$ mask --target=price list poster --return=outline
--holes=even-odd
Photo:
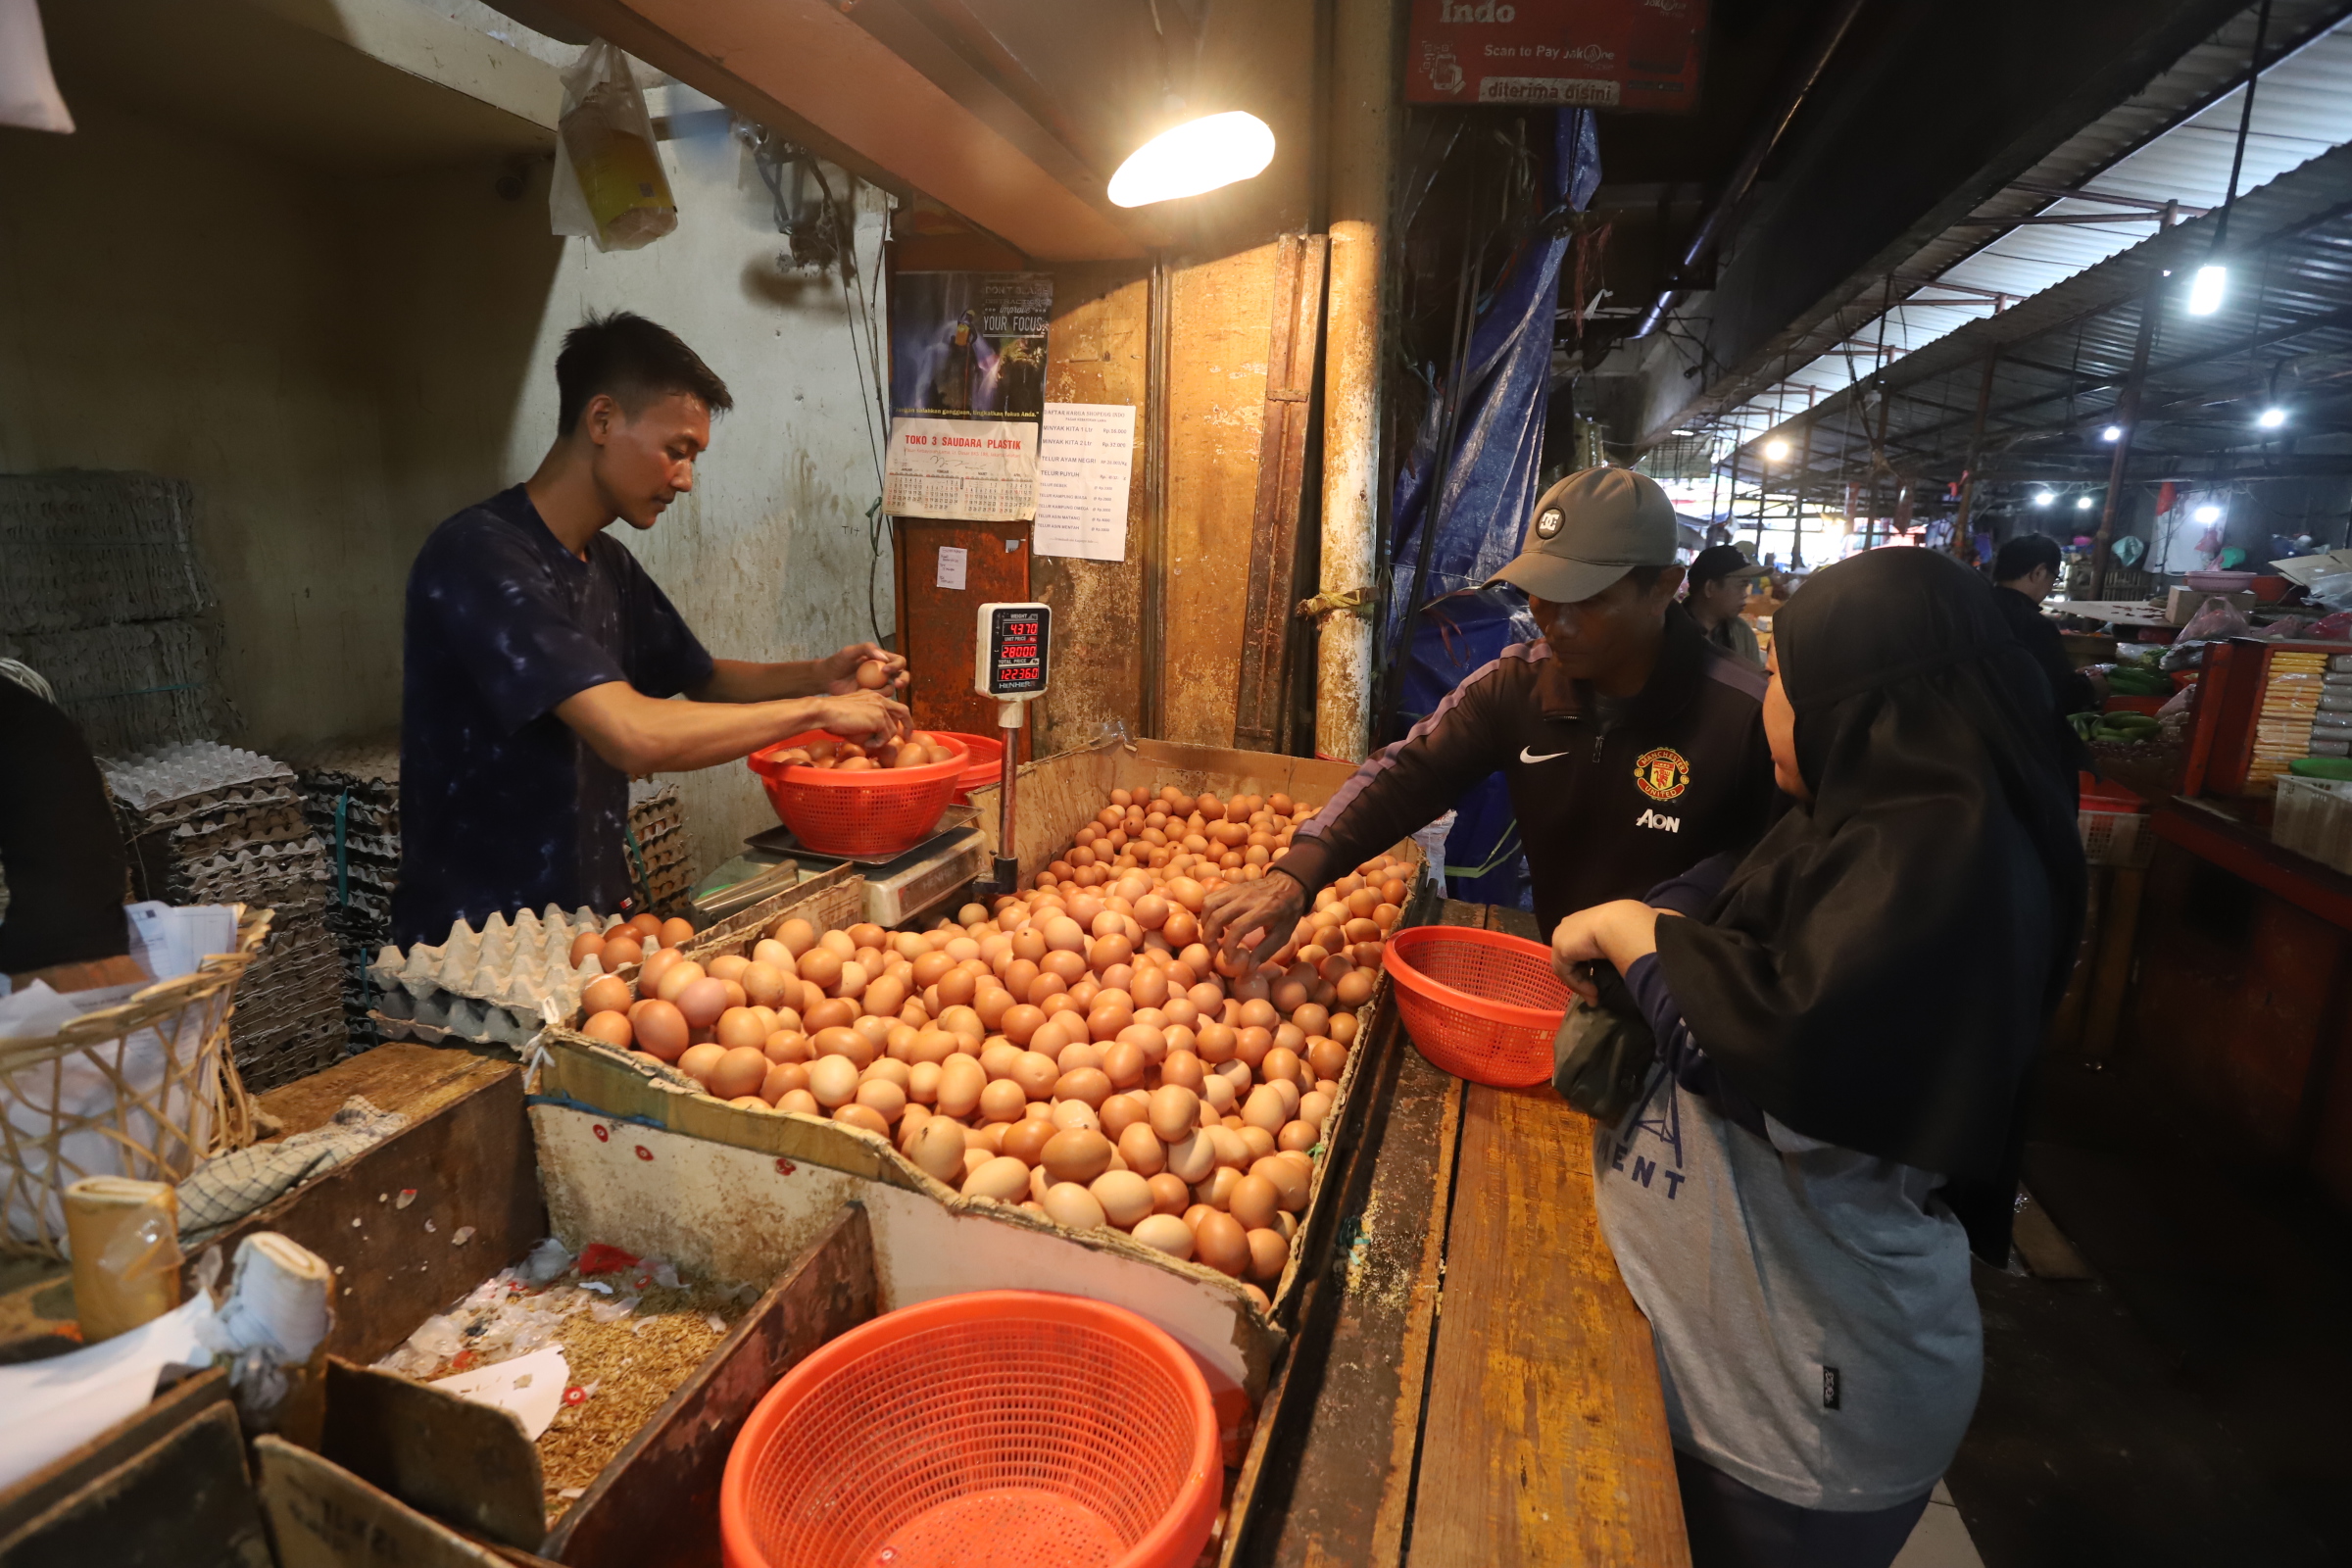
[[[1049,274],[1024,272],[912,271],[895,275],[890,309],[892,419],[885,465],[883,509],[893,515],[988,523],[1035,519],[1052,280]]]

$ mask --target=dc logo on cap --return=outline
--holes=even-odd
[[[1564,523],[1564,516],[1558,508],[1546,508],[1538,517],[1534,530],[1537,537],[1545,540],[1555,537],[1560,531]]]

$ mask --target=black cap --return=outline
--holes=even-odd
[[[1767,568],[1751,562],[1735,545],[1712,546],[1700,552],[1687,570],[1686,578],[1693,586],[1719,580],[1738,578],[1759,578],[1767,575]]]

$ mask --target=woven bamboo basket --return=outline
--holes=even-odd
[[[62,1189],[83,1177],[109,1174],[177,1184],[207,1158],[247,1146],[253,1138],[252,1106],[230,1055],[228,1023],[235,986],[268,935],[272,911],[239,906],[235,952],[206,956],[194,972],[146,987],[119,1004],[85,1014],[52,1037],[0,1039],[0,1253],[65,1256]]]

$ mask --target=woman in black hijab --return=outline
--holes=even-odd
[[[2071,964],[2085,894],[2074,791],[2046,683],[1977,576],[1938,552],[1889,548],[1820,571],[1776,616],[1774,671],[1763,713],[1781,786],[1797,803],[1735,868],[1726,857],[1650,895],[1579,911],[1554,931],[1555,963],[1613,962],[1653,1025],[1661,1058],[1645,1099],[1618,1126],[1596,1130],[1596,1203],[1623,1274],[1653,1326],[1696,1568],[1720,1564],[1881,1568],[1898,1552],[1964,1433],[1981,1378],[1982,1343],[1967,1254],[2005,1263],[2030,1068]]]

